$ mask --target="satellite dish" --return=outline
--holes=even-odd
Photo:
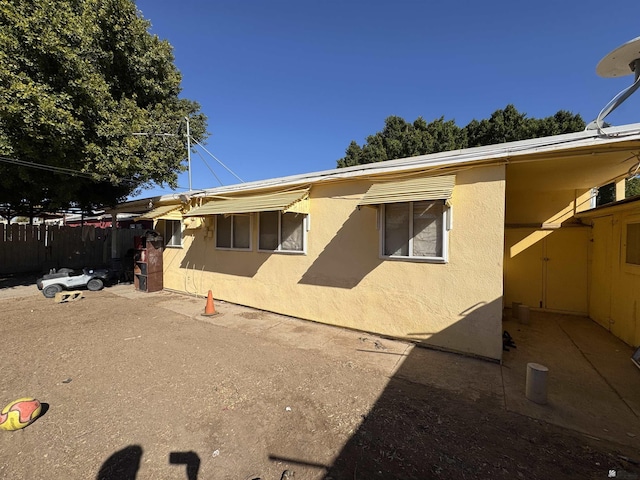
[[[635,79],[632,85],[628,87],[615,96],[601,111],[598,115],[596,119],[587,126],[587,130],[594,129],[602,130],[604,118],[614,110],[636,91],[640,85],[640,37],[637,37],[612,51],[599,62],[596,68],[596,72],[600,77],[611,78],[635,74]]]

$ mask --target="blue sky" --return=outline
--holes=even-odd
[[[615,94],[632,83],[633,75],[615,79],[599,78],[594,71],[598,61],[611,50],[640,35],[638,20],[640,5],[637,1],[608,2],[584,0],[522,2],[486,1],[431,2],[426,0],[181,0],[136,0],[137,7],[152,24],[151,32],[173,44],[176,65],[183,75],[182,96],[199,102],[208,119],[207,149],[246,182],[334,168],[352,139],[363,145],[365,137],[382,129],[386,116],[397,115],[410,122],[421,116],[428,121],[442,117],[463,126],[473,119],[482,119],[511,103],[531,117],[546,117],[561,109],[580,114],[589,123]],[[239,182],[205,152],[200,151],[208,166],[197,153],[192,155],[192,189],[220,186],[210,167],[225,186]],[[640,94],[635,94],[606,119],[615,125],[640,122]],[[143,191],[142,197],[172,192],[167,188]],[[189,186],[186,172],[179,178],[180,192]]]

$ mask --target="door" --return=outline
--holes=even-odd
[[[544,274],[544,294],[543,304],[545,309],[578,313],[586,315],[588,311],[588,255],[589,229],[585,227],[568,227],[556,230],[550,235],[545,238],[545,254],[543,258]]]

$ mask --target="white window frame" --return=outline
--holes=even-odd
[[[165,247],[174,248],[183,248],[182,238],[183,228],[182,220],[165,219],[164,222]],[[175,231],[172,227],[171,230],[170,235],[168,231],[170,226],[177,225],[179,229],[179,244],[172,243],[174,238]]]
[[[253,218],[252,214],[248,213],[242,214],[219,214],[215,215],[215,226],[214,237],[215,249],[220,250],[235,251],[239,251],[248,252],[253,250]],[[249,217],[249,246],[243,248],[237,247],[233,247],[234,243],[234,217]],[[224,247],[218,246],[218,219],[222,216],[227,217],[231,217],[231,234],[230,243],[231,247]]]
[[[309,231],[310,223],[309,214],[290,212],[292,214],[303,215],[302,226],[303,231],[302,244],[302,250],[286,250],[282,248],[282,215],[288,212],[277,211],[278,215],[278,223],[277,227],[278,239],[278,244],[276,250],[264,249],[260,249],[260,215],[258,215],[258,252],[287,254],[300,255],[306,255],[307,251],[307,232]],[[267,212],[259,212],[262,213],[269,213]]]
[[[379,258],[387,260],[393,260],[410,261],[430,263],[439,263],[441,264],[448,263],[449,259],[448,233],[452,228],[452,211],[451,207],[446,200],[430,200],[430,202],[443,202],[442,215],[442,257],[426,257],[413,255],[413,212],[414,204],[423,202],[425,201],[397,202],[399,204],[409,204],[409,214],[408,249],[409,255],[385,255],[385,232],[386,204],[381,204],[379,210],[378,222],[379,238]]]

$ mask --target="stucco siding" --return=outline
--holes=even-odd
[[[310,194],[310,221],[305,255],[257,252],[257,215],[253,215],[253,247],[251,252],[216,250],[214,239],[206,237],[203,228],[184,231],[183,248],[170,248],[165,251],[165,288],[203,295],[211,288],[215,298],[301,318],[396,337],[409,338],[442,348],[497,359],[501,359],[502,278],[504,219],[504,166],[492,166],[458,171],[452,199],[453,225],[448,238],[449,259],[443,264],[380,258],[378,208],[356,206],[371,184],[369,180],[345,180],[313,184]]]
[[[589,189],[538,190],[540,182],[538,178],[532,178],[529,190],[507,190],[506,225],[521,224],[559,224],[573,217],[576,212],[584,209],[589,206]]]
[[[625,248],[626,240],[626,226],[630,223],[640,223],[640,205],[635,203],[615,213],[591,219],[592,225],[590,275],[590,296],[589,313],[592,318],[629,345],[636,347],[640,345],[640,265],[631,265],[626,262]]]

